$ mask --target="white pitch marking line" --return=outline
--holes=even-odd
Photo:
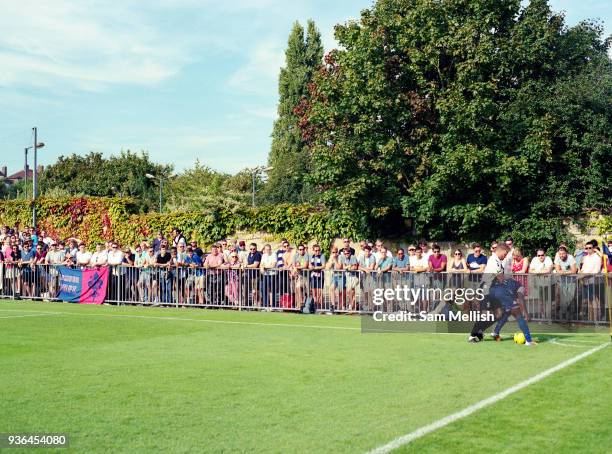
[[[33,310],[35,311],[30,310],[26,310],[8,309],[0,309],[0,312],[13,312],[28,313],[47,314],[53,314],[58,313],[55,311],[41,311]]]
[[[310,325],[300,324],[278,323],[251,322],[237,321],[220,320],[202,319],[196,319],[180,317],[169,317],[149,316],[118,314],[83,314],[67,312],[56,312],[63,315],[86,316],[113,317],[134,318],[149,319],[164,320],[187,321],[203,322],[207,323],[230,324],[249,325],[262,326],[273,326],[292,327],[305,328],[330,329],[356,331],[360,331],[362,328],[352,327],[329,326],[321,325]]]
[[[563,347],[582,348],[582,349],[590,347],[587,345],[578,345],[571,343],[558,341],[555,339],[551,339],[550,342],[551,344],[558,345]]]
[[[0,316],[0,319],[19,318],[26,317],[41,317],[55,315],[60,315],[62,314],[54,313],[41,313],[39,314],[34,314],[20,315]]]
[[[372,454],[385,454],[409,443],[416,439],[435,431],[452,423],[458,420],[466,417],[481,409],[493,404],[503,399],[512,394],[540,381],[556,372],[573,364],[587,357],[608,346],[608,341],[580,354],[562,362],[528,379],[502,391],[490,397],[480,401],[458,412],[454,413],[405,435],[399,437],[382,446],[376,448],[369,453]],[[524,347],[527,348],[538,348],[536,347]]]
[[[599,344],[599,342],[591,340],[582,340],[576,339],[570,338],[572,339],[568,339],[570,342],[575,343],[580,343],[595,344]],[[564,342],[567,340],[563,339],[556,339],[562,342]]]

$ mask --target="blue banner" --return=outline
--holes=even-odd
[[[58,268],[60,275],[60,291],[58,297],[61,300],[69,302],[79,303],[81,298],[83,273],[80,269],[73,269],[63,266]]]

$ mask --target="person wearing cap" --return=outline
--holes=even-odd
[[[249,253],[247,249],[246,244],[244,240],[240,240],[238,243],[238,248],[237,248],[239,259],[242,265],[245,266],[246,264],[246,260]]]

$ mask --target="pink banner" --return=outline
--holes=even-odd
[[[82,304],[100,304],[104,303],[108,283],[109,271],[109,267],[101,267],[99,268],[87,269],[83,270],[81,293],[79,302]]]

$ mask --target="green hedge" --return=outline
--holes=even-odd
[[[331,213],[322,208],[305,205],[279,205],[256,208],[242,208],[233,211],[222,207],[209,212],[174,212],[166,214],[153,213],[139,214],[133,199],[127,198],[84,197],[80,198],[42,198],[37,200],[37,215],[39,227],[44,228],[51,236],[64,239],[73,236],[89,244],[106,240],[113,240],[123,244],[134,244],[144,238],[152,238],[159,229],[168,235],[173,227],[180,228],[188,239],[194,239],[206,246],[222,238],[231,236],[238,231],[263,232],[278,238],[285,237],[292,242],[304,242],[315,238],[325,248],[329,247],[334,238],[344,236],[355,238],[360,236],[351,220],[336,213]],[[21,200],[0,200],[0,225],[14,225],[17,220],[23,225],[31,225],[32,202]]]

